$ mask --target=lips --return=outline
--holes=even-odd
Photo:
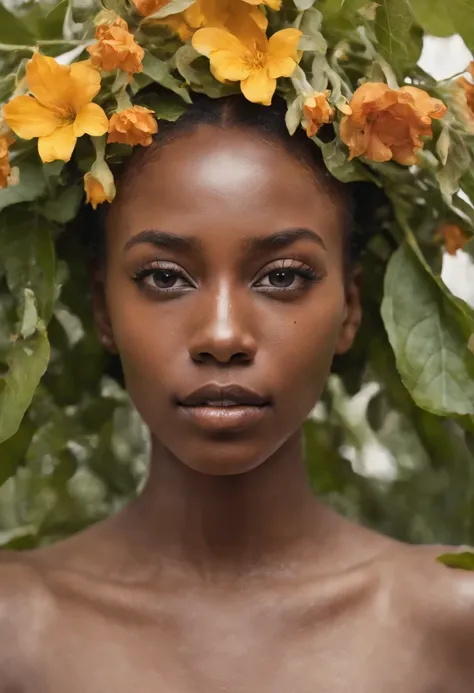
[[[237,385],[221,385],[210,383],[196,390],[178,401],[178,408],[185,421],[190,422],[199,430],[211,435],[242,434],[246,431],[250,430],[269,415],[272,409],[270,398],[254,391]]]
[[[199,388],[183,398],[178,400],[179,405],[186,407],[217,407],[221,408],[240,407],[263,407],[270,404],[270,398],[262,395],[250,389],[235,384],[229,385],[220,385],[211,383]]]

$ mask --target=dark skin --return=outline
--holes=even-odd
[[[445,547],[409,547],[344,520],[317,500],[309,489],[302,459],[299,430],[321,394],[335,354],[349,350],[360,322],[361,310],[356,280],[344,284],[341,204],[303,164],[282,148],[236,129],[215,130],[207,126],[173,141],[135,172],[110,210],[107,232],[107,266],[96,272],[94,306],[99,331],[108,347],[121,353],[128,391],[152,434],[151,472],[144,492],[121,513],[63,542],[31,552],[3,554],[0,567],[0,693],[127,693],[132,690],[177,693],[464,693],[474,689],[474,576],[447,569],[434,559]],[[228,416],[224,399],[193,410],[180,405],[193,390],[207,383],[248,387],[261,396],[262,403]]]

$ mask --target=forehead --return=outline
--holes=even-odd
[[[142,230],[155,229],[200,236],[205,245],[207,235],[218,229],[223,232],[222,243],[236,243],[242,235],[269,233],[285,228],[298,227],[314,228],[331,245],[339,246],[341,242],[342,211],[336,199],[312,171],[280,145],[265,141],[254,134],[237,129],[222,129],[204,126],[189,134],[180,136],[145,158],[139,167],[132,168],[124,181],[117,200],[112,206],[108,225],[113,232],[114,242],[124,243]]]

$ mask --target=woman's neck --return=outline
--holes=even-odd
[[[127,526],[140,539],[140,543],[150,557],[174,559],[200,574],[227,572],[248,574],[248,570],[267,570],[270,566],[285,570],[309,555],[308,549],[316,554],[333,539],[337,516],[317,502],[310,489],[302,454],[300,434],[297,434],[265,462],[255,469],[239,475],[225,476],[209,476],[194,471],[175,458],[155,440],[152,445],[151,471],[144,492],[127,510]]]

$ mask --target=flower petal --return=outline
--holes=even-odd
[[[415,103],[416,107],[431,117],[437,119],[441,118],[445,115],[447,108],[445,104],[440,100],[432,97],[425,91],[419,88],[411,86],[404,86],[399,91],[403,93],[408,94],[412,97]]]
[[[256,103],[261,103],[264,105],[270,105],[276,88],[276,79],[271,78],[266,69],[260,69],[252,72],[249,77],[241,82],[241,90],[245,97],[250,101]]]
[[[235,36],[226,30],[218,28],[204,28],[199,30],[193,35],[192,44],[195,50],[204,55],[209,57],[214,51],[225,51],[233,53],[236,56],[242,56],[245,49],[240,40]]]
[[[104,135],[108,129],[108,119],[103,109],[98,104],[92,103],[87,103],[78,113],[74,125],[74,133],[76,137],[80,137],[87,133],[88,134],[95,137]]]
[[[3,107],[3,113],[5,120],[11,129],[20,137],[27,140],[37,137],[42,137],[50,135],[55,129],[63,125],[64,121],[57,116],[50,110],[41,105],[36,99],[31,96],[24,95],[15,98]]]
[[[268,49],[269,59],[284,58],[290,57],[297,61],[297,47],[303,32],[293,28],[289,28],[278,31],[269,38]]]
[[[70,95],[71,91],[70,76],[71,69],[69,66],[61,65],[52,58],[36,52],[26,66],[26,78],[29,89],[32,93],[43,106],[52,109],[68,110],[70,106]]]
[[[57,129],[48,136],[39,138],[38,143],[38,149],[40,157],[44,163],[59,160],[68,162],[72,155],[77,139],[74,133],[74,125],[66,125]]]
[[[71,104],[76,115],[83,106],[91,102],[98,93],[101,86],[101,79],[100,74],[97,69],[93,66],[89,60],[85,60],[77,63],[73,63],[71,67]]]
[[[368,140],[366,149],[363,155],[368,159],[377,162],[385,162],[392,159],[392,150],[384,144],[375,131],[372,131]]]
[[[283,77],[290,77],[293,73],[295,69],[297,64],[291,57],[281,58],[271,58],[270,56],[268,63],[268,69],[270,77],[274,78]]]
[[[214,75],[219,81],[223,81],[227,80],[232,81],[240,81],[247,78],[250,74],[250,70],[243,61],[230,51],[218,51],[211,56],[212,70]]]

